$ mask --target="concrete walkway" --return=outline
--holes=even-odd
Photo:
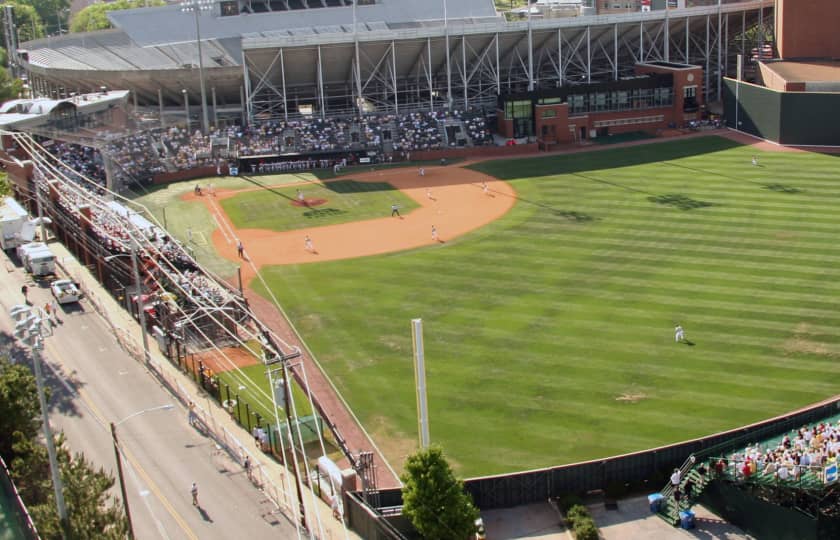
[[[601,537],[605,540],[623,540],[630,539],[663,540],[697,538],[709,539],[748,540],[752,538],[738,528],[728,523],[701,506],[695,506],[695,528],[688,530],[673,527],[656,515],[650,512],[646,495],[619,501],[617,510],[607,510],[602,503],[589,505],[588,508],[601,532]]]

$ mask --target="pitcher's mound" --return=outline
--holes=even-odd
[[[293,200],[291,204],[297,207],[313,207],[322,205],[328,202],[326,199],[314,198],[308,198],[303,200]]]

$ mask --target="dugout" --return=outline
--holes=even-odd
[[[723,86],[724,109],[727,127],[784,145],[840,146],[840,62],[769,62],[761,64],[759,71],[763,85],[725,78]]]
[[[346,159],[348,166],[362,163],[369,164],[379,163],[384,158],[379,152],[370,150],[358,150],[350,151],[344,150],[339,152],[321,151],[303,153],[299,152],[258,155],[241,157],[236,160],[241,174],[259,174],[260,165],[271,164],[285,164],[290,166],[296,163],[308,162],[313,164],[305,169],[318,168],[328,168]],[[285,172],[278,170],[277,172]]]
[[[681,126],[700,119],[704,109],[702,92],[703,70],[699,66],[669,62],[636,63],[633,76],[606,81],[576,84],[527,92],[501,94],[498,100],[497,129],[500,135],[509,138],[536,138],[541,144],[568,143],[614,134],[638,131],[654,132],[660,129]]]

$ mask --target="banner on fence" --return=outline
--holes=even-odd
[[[824,471],[825,484],[830,484],[836,482],[838,479],[838,465],[835,463],[826,467]]]

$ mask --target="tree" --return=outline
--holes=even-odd
[[[87,32],[107,29],[113,27],[107,17],[107,12],[112,11],[139,8],[146,6],[160,6],[165,5],[164,0],[152,0],[148,2],[145,0],[118,0],[108,3],[96,3],[88,6],[77,13],[70,21],[70,32]]]
[[[12,476],[42,538],[49,540],[62,538],[46,448],[39,437],[41,418],[34,377],[27,367],[10,363],[6,358],[0,357],[0,451],[9,464]],[[111,496],[110,491],[114,484],[114,478],[102,469],[95,470],[82,454],[72,455],[65,445],[64,436],[62,432],[56,438],[56,448],[60,472],[64,488],[63,492],[68,513],[68,538],[117,540],[125,537],[127,524],[124,514],[116,499]]]
[[[102,469],[96,470],[83,454],[72,455],[65,445],[63,432],[56,437],[56,448],[63,486],[63,493],[68,513],[68,537],[76,539],[92,539],[117,540],[125,538],[127,530],[127,523],[119,501],[109,493],[115,482],[114,477]],[[15,449],[20,456],[13,461],[11,467],[13,478],[42,538],[47,539],[60,538],[60,527],[55,502],[55,495],[51,480],[48,457],[46,447],[33,440],[18,440],[15,444]]]
[[[23,80],[12,78],[7,69],[0,67],[0,103],[4,102],[10,99],[16,99],[21,95],[23,88]]]
[[[57,17],[61,16],[62,11],[70,7],[70,0],[26,0],[25,2],[27,7],[31,7],[37,14],[40,20],[46,23],[49,27],[58,29]],[[17,21],[17,11],[15,15]]]
[[[408,457],[402,477],[403,513],[410,521],[422,537],[430,539],[451,540],[465,540],[476,531],[475,521],[479,516],[478,509],[474,506],[471,496],[464,490],[462,481],[456,478],[440,447],[433,446],[427,449],[422,449]]]
[[[21,43],[35,39],[43,38],[46,35],[43,22],[41,17],[32,5],[12,2],[14,22],[18,32],[18,42]]]
[[[19,438],[27,440],[37,437],[41,426],[41,419],[35,378],[30,370],[23,364],[12,364],[5,358],[0,358],[0,454],[7,463],[11,463],[18,454],[13,450],[15,433],[19,433]]]

